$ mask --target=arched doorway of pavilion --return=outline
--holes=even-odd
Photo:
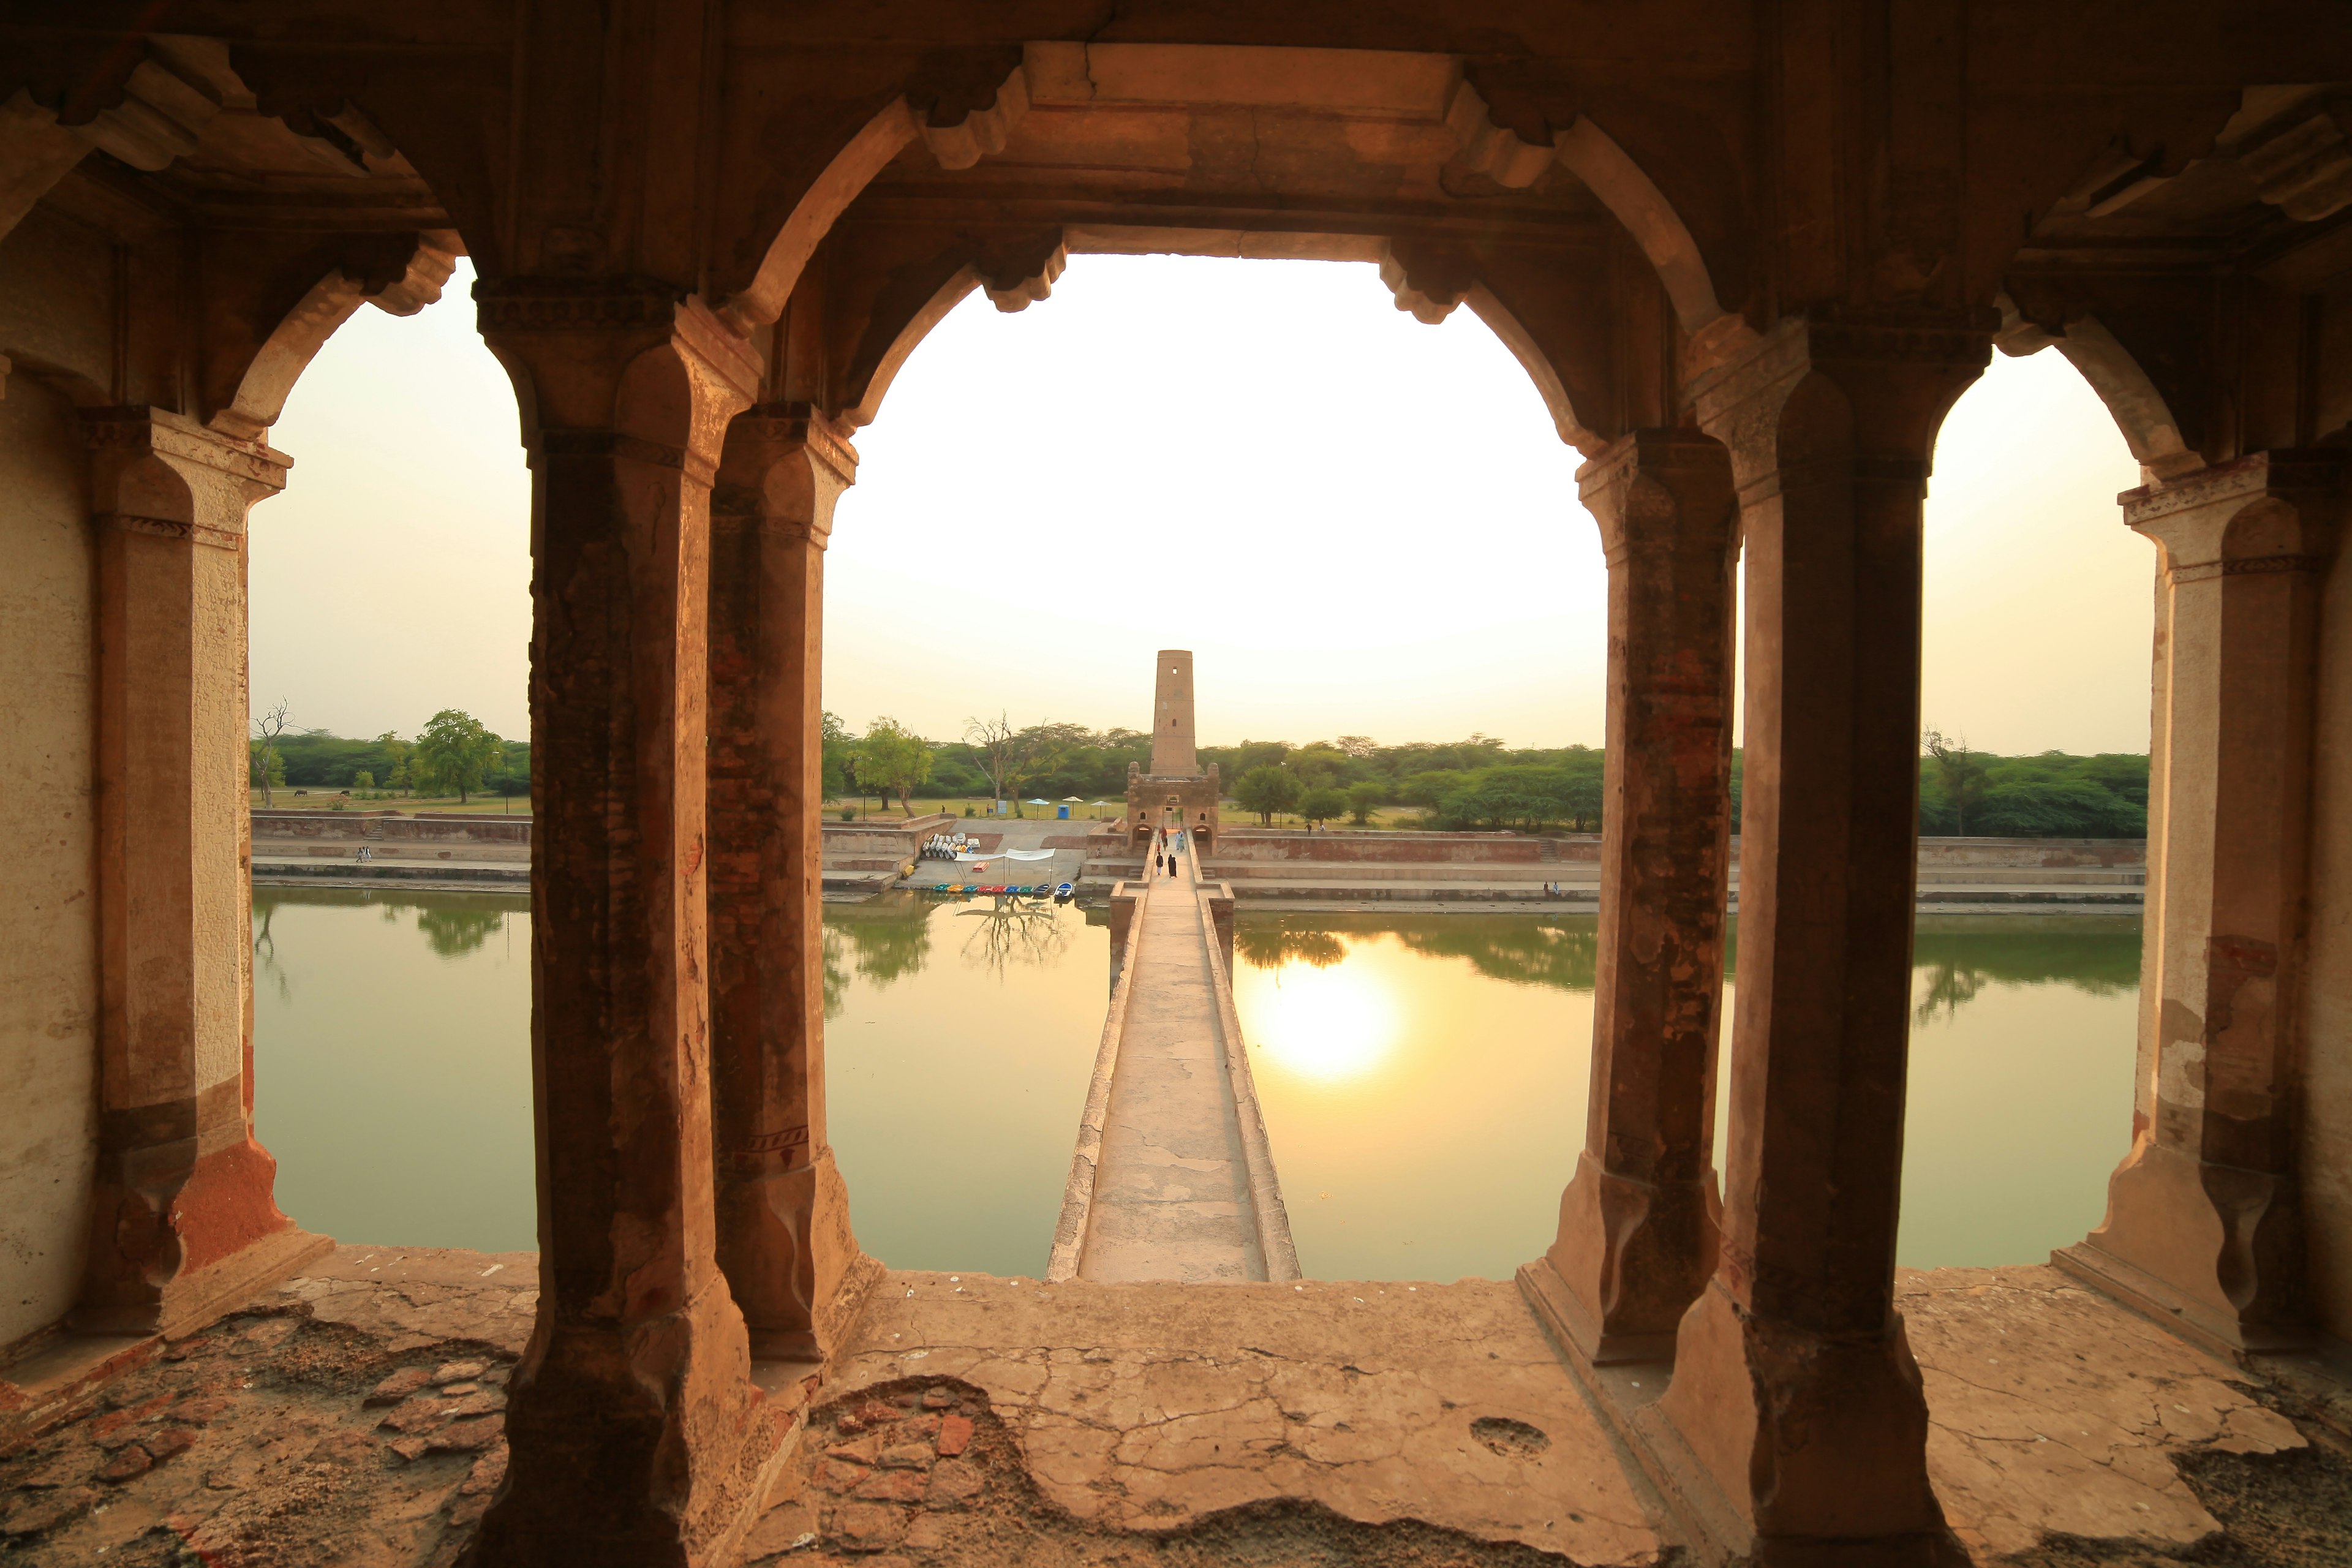
[[[527,706],[530,472],[512,436],[514,390],[474,328],[472,264],[459,258],[438,300],[403,318],[366,310],[343,323],[304,368],[272,433],[299,461],[287,492],[254,511],[249,574],[250,681],[261,706],[285,700],[292,718],[270,804],[255,798],[255,920],[270,931],[267,956],[257,947],[254,1027],[256,1129],[278,1159],[279,1204],[299,1225],[356,1243],[529,1251],[539,1243],[531,1143],[529,716]],[[460,715],[486,731],[469,759],[427,731],[438,713]]]
[[[1202,665],[1198,709],[1203,743],[1226,749],[1248,735],[1314,736],[1377,728],[1402,744],[1504,730],[1531,749],[1600,740],[1603,602],[1599,536],[1570,500],[1578,461],[1509,350],[1467,311],[1435,331],[1399,311],[1372,264],[1080,255],[1057,275],[1052,297],[1013,315],[971,294],[905,357],[858,441],[858,485],[842,496],[825,557],[839,598],[827,605],[826,707],[852,716],[904,700],[849,697],[885,646],[891,663],[939,672],[945,717],[1010,702],[1049,718],[1071,710],[1105,733],[1150,713],[1152,648],[1212,639],[1234,650]],[[1333,941],[1362,962],[1307,973],[1296,952],[1246,944],[1234,963],[1241,984],[1309,1005],[1241,1024],[1268,1030],[1254,1058],[1284,1180],[1306,1185],[1303,1222],[1341,1249],[1301,1240],[1304,1265],[1326,1278],[1362,1274],[1352,1237],[1370,1232],[1391,1278],[1449,1269],[1507,1277],[1553,1225],[1562,1172],[1554,1143],[1580,1110],[1591,984],[1514,987],[1507,958],[1484,968],[1430,936],[1426,920],[1394,930],[1360,923]],[[1035,1273],[1051,1242],[1102,1017],[1104,952],[1074,945],[1059,962],[1085,970],[1076,1013],[1012,1003],[1065,1032],[1059,1062],[958,1045],[994,1037],[987,996],[969,973],[924,1028],[940,1056],[884,1080],[873,1064],[910,1055],[907,980],[826,1020],[828,1110],[859,1244],[888,1263]],[[1494,1035],[1540,1065],[1458,1074],[1418,1143],[1401,1126],[1449,1041],[1499,1007],[1511,1020]],[[992,610],[983,637],[954,619],[868,610],[871,576],[896,558],[950,580],[938,595],[913,583],[913,605],[953,607],[960,576]],[[1477,427],[1486,472],[1467,479],[1443,445],[1400,456],[1388,430],[1436,416],[1436,388]],[[902,1126],[992,1097],[1010,1098],[994,1149],[908,1148]],[[1144,868],[1157,830],[1184,827],[1205,859],[1240,832],[1148,784],[1131,837]],[[1395,1056],[1331,1077],[1329,1030],[1363,1008],[1402,1010]],[[1472,1266],[1430,1253],[1442,1212],[1494,1197],[1509,1217]],[[1254,384],[1286,423],[1283,438],[1223,443],[1219,387]],[[1010,1263],[982,1259],[973,1244],[1003,1233],[964,1205],[997,1211],[1016,1201],[1033,1215]],[[994,1184],[1036,1097],[1047,1097],[1021,1199]],[[975,377],[987,377],[1004,411],[985,431],[956,415]],[[1024,619],[1003,584],[1027,575],[1057,615]],[[1517,954],[1532,943],[1496,935],[1479,951]],[[1102,561],[1132,544],[1137,560],[1110,574]],[[1484,603],[1480,611],[1468,623],[1435,606]],[[1278,831],[1307,842],[1302,822],[1285,813]]]
[[[2031,1263],[2075,1242],[2100,1222],[2109,1173],[2129,1147],[2147,858],[2150,544],[2121,525],[2114,499],[2143,477],[2107,405],[2060,353],[2046,348],[2028,358],[1999,354],[1943,421],[1926,511],[1919,894],[1914,940],[1914,992],[1900,1262],[1920,1268]]]

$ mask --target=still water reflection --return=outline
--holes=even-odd
[[[1549,1243],[1559,1189],[1581,1142],[1594,971],[1594,921],[1530,915],[1242,915],[1234,986],[1303,1265],[1321,1278],[1505,1277]],[[533,1246],[527,900],[500,895],[257,889],[257,1112],[287,1210],[311,1228],[368,1241],[500,1249]],[[1075,907],[1010,912],[905,895],[827,907],[824,944],[830,1121],[862,1244],[891,1265],[1034,1275],[1048,1249],[1107,994],[1108,931]],[[1901,1261],[1920,1267],[2035,1259],[2095,1226],[2128,1127],[2139,938],[2136,919],[2005,916],[1922,920],[1918,933]]]

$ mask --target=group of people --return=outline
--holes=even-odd
[[[1154,876],[1164,875],[1173,879],[1177,873],[1177,860],[1184,849],[1186,832],[1181,826],[1173,828],[1163,827],[1156,831],[1153,839],[1153,856]]]

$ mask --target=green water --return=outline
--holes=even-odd
[[[1561,1187],[1582,1140],[1596,936],[1592,918],[1515,915],[1265,915],[1243,912],[1237,931],[1236,997],[1303,1267],[1324,1279],[1503,1277],[1549,1245]],[[505,1249],[535,1246],[528,1032],[528,901],[505,895],[256,889],[257,1113],[263,1140],[278,1159],[280,1205],[308,1227],[361,1241]],[[1008,920],[979,907],[897,896],[825,910],[829,1118],[862,1245],[891,1265],[1035,1275],[1048,1251],[1108,992],[1108,931],[1075,906]],[[1901,1261],[1914,1267],[2035,1261],[2098,1223],[2106,1177],[2128,1140],[2140,929],[2129,917],[1993,917],[1924,919],[1918,931]]]

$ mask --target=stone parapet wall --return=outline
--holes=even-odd
[[[1389,865],[1413,864],[1508,866],[1600,861],[1600,835],[1528,835],[1490,832],[1307,832],[1303,830],[1228,827],[1206,860],[1223,875],[1249,877],[1246,864],[1299,863]],[[1919,840],[1920,869],[2062,868],[2136,868],[2146,865],[2146,840],[2001,837],[1929,837]],[[1730,844],[1735,868],[1740,842],[1736,835]]]
[[[1923,868],[2144,868],[2147,859],[2146,839],[2111,839],[1939,837],[1919,839],[1919,866]]]
[[[827,864],[850,856],[882,857],[902,860],[913,857],[925,840],[934,835],[953,830],[962,820],[943,811],[905,819],[869,819],[850,823],[826,823],[823,830],[824,853]]]
[[[389,812],[304,812],[256,810],[251,815],[255,840],[313,840],[335,842],[376,841],[472,844],[530,844],[533,820],[527,816],[476,816],[458,814],[424,814],[403,816]]]
[[[1410,862],[1490,865],[1599,860],[1601,840],[1598,835],[1540,837],[1506,833],[1389,832],[1307,832],[1299,830],[1229,827],[1207,859],[1219,868],[1239,862],[1391,863]]]

